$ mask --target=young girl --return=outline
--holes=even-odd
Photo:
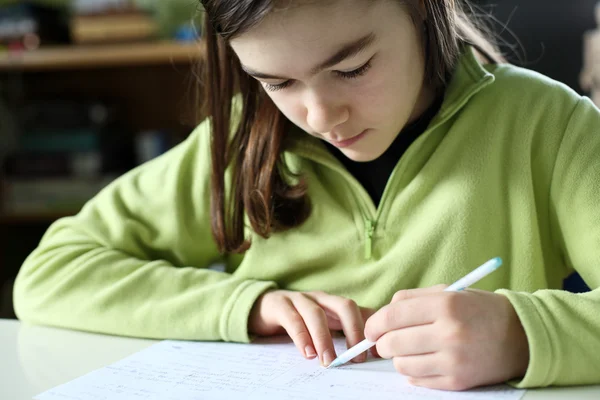
[[[561,291],[563,279],[576,269],[593,289],[600,284],[600,111],[588,100],[544,76],[506,64],[469,19],[458,1],[420,0],[205,0],[207,53],[205,81],[208,118],[185,142],[161,157],[126,174],[88,203],[78,215],[55,222],[23,267],[15,285],[16,312],[23,321],[112,334],[156,338],[249,342],[251,335],[289,334],[302,355],[328,365],[335,357],[330,330],[342,330],[350,347],[365,338],[375,341],[378,355],[393,359],[396,368],[416,385],[453,391],[510,380],[520,387],[600,383],[600,289],[582,295]],[[441,291],[448,285],[496,255],[504,259],[505,265],[471,289],[458,294]],[[224,262],[225,272],[208,268]]]

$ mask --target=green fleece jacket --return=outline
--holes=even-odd
[[[304,292],[318,290],[353,299],[363,307],[380,308],[389,302],[396,290],[451,283],[494,256],[503,257],[505,265],[473,287],[507,295],[522,322],[530,345],[530,363],[525,377],[517,384],[522,387],[600,383],[600,288],[585,294],[572,294],[561,290],[563,279],[576,269],[592,289],[600,286],[600,112],[592,103],[561,84],[527,70],[508,65],[481,66],[470,49],[462,57],[446,92],[444,103],[426,131],[410,146],[393,171],[377,209],[364,189],[319,140],[294,131],[289,133],[290,145],[285,154],[289,166],[307,178],[313,211],[304,225],[265,240],[250,232],[252,247],[242,256],[220,256],[211,235],[209,205],[210,177],[209,125],[204,122],[187,140],[168,153],[122,176],[88,203],[78,215],[55,222],[23,265],[15,285],[14,297],[17,316],[24,321],[111,334],[153,338],[238,341],[248,342],[247,319],[257,296],[274,287]],[[225,264],[225,272],[208,268],[218,262]]]

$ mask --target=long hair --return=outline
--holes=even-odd
[[[249,30],[263,20],[282,0],[200,0],[205,12],[203,34],[206,45],[206,57],[201,72],[203,111],[211,120],[211,151],[212,161],[210,206],[212,232],[220,251],[224,253],[243,252],[251,246],[244,233],[245,216],[256,234],[267,239],[271,233],[285,230],[301,225],[310,216],[310,202],[307,195],[307,185],[305,181],[288,170],[282,156],[284,148],[284,136],[290,122],[283,116],[257,81],[246,75],[228,42]],[[471,45],[493,62],[504,62],[501,54],[459,0],[424,0],[424,8],[419,5],[420,0],[395,0],[410,6],[414,16],[423,20],[425,33],[426,79],[435,87],[444,87],[452,75],[463,45]],[[230,174],[231,183],[227,185],[226,174]],[[234,107],[234,96],[241,104]]]

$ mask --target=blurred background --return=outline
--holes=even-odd
[[[18,1],[0,0],[0,318],[14,318],[11,298],[12,284],[22,262],[35,247],[50,224],[60,217],[74,214],[107,183],[132,168],[161,154],[185,138],[201,118],[198,112],[193,72],[203,57],[199,36],[201,17],[198,0],[54,0]],[[600,74],[600,58],[595,57],[595,48],[600,54],[600,41],[596,32],[596,0],[478,0],[476,4],[496,18],[495,29],[504,44],[503,48],[511,62],[541,72],[600,102],[594,90]],[[582,291],[587,289],[575,275],[565,283],[569,290]]]

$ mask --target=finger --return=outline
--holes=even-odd
[[[376,346],[378,354],[383,358],[388,359],[396,357],[414,356],[418,355],[427,354],[440,350],[440,343],[437,332],[437,329],[434,324],[405,328],[388,332],[378,339]]]
[[[371,348],[371,353],[374,357],[378,358],[382,358],[381,357],[378,352],[377,350],[377,346],[375,346]]]
[[[332,311],[325,309],[324,310],[328,321],[328,325],[330,329],[330,330],[337,331],[342,331],[342,324],[337,315]]]
[[[401,374],[407,377],[420,378],[438,376],[442,374],[441,368],[439,366],[439,358],[437,353],[432,353],[428,354],[415,356],[394,357],[393,362],[395,369]]]
[[[409,377],[408,382],[413,385],[433,389],[439,390],[454,391],[462,391],[470,389],[476,385],[470,384],[467,380],[454,377],[446,376],[431,376],[429,377]]]
[[[320,361],[323,366],[328,366],[336,357],[330,330],[329,330],[327,318],[323,309],[311,299],[303,294],[292,297],[292,301],[296,309],[300,314],[309,332]]]
[[[362,316],[363,320],[364,321],[368,320],[377,310],[369,308],[360,307],[359,309]]]
[[[392,299],[391,303],[412,298],[418,297],[429,294],[441,292],[449,286],[442,284],[440,285],[432,286],[432,287],[412,289],[405,290],[401,290],[395,293]]]
[[[332,312],[335,314],[341,323],[344,334],[346,338],[346,345],[349,348],[361,342],[364,338],[364,321],[360,309],[354,301],[342,297],[330,295],[325,293],[310,293],[307,295],[331,313]],[[355,362],[364,362],[368,353],[364,352],[352,360]]]
[[[375,309],[361,307],[360,310],[364,321],[366,322],[376,311]],[[372,346],[374,347],[371,347],[370,352],[371,353],[373,357],[380,358],[380,357],[377,351],[376,346]],[[365,357],[365,362],[367,358],[367,352],[364,357]]]
[[[434,323],[441,307],[442,298],[439,293],[433,293],[422,297],[412,298],[388,304],[381,309],[365,322],[365,333],[367,338],[372,341],[376,341],[384,334],[393,330]]]
[[[281,308],[277,311],[281,313],[281,324],[298,349],[306,358],[311,359],[315,358],[317,355],[311,336],[306,326],[302,317],[289,299],[285,299],[287,300],[281,304]]]

